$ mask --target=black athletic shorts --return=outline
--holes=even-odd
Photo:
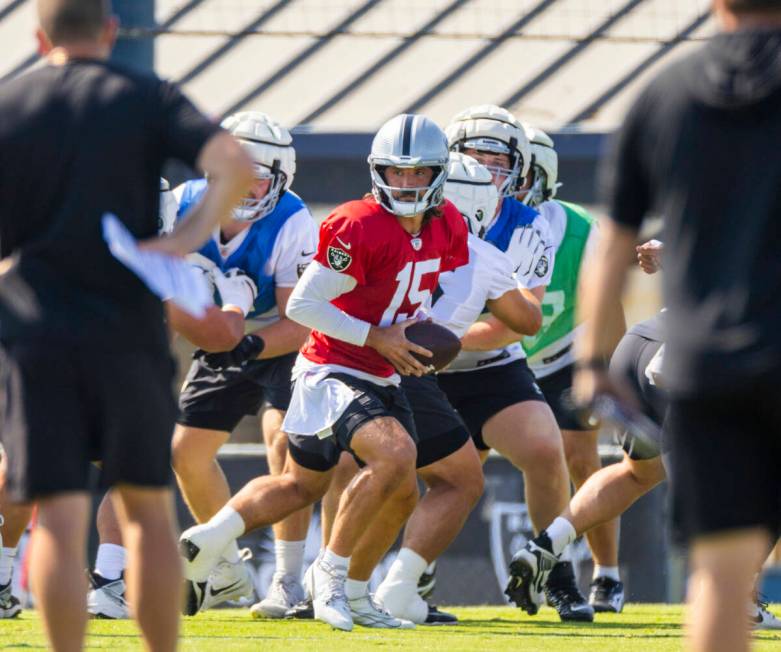
[[[327,376],[342,382],[353,390],[355,398],[332,427],[332,435],[322,439],[315,435],[301,435],[288,432],[288,449],[292,458],[302,467],[316,471],[325,472],[336,466],[343,451],[351,453],[360,467],[365,465],[352,449],[351,444],[354,433],[367,422],[383,417],[390,416],[397,419],[417,444],[417,435],[411,409],[402,388],[394,386],[383,386],[357,378],[349,374],[334,373]]]
[[[194,360],[189,370],[179,398],[180,415],[178,421],[181,425],[207,429],[231,432],[244,416],[257,414],[264,404],[282,410],[287,410],[291,397],[291,372],[298,353],[292,353],[264,360],[255,360],[245,363],[242,367],[217,371],[204,364],[202,360]]]
[[[666,424],[666,439],[669,439],[674,530],[677,537],[683,544],[700,535],[758,526],[766,527],[775,541],[781,525],[781,396],[777,377],[767,380],[737,384],[728,394],[712,395],[697,395],[692,398],[672,397]]]
[[[646,367],[662,345],[661,341],[649,339],[629,331],[620,341],[611,359],[610,366],[610,374],[631,387],[640,402],[643,412],[660,426],[664,425],[668,404],[668,398],[666,393],[651,383],[645,374]],[[630,458],[635,460],[652,459],[637,453],[634,449],[632,439],[626,432],[619,434],[619,442]],[[666,442],[659,442],[660,448],[666,451]]]
[[[566,399],[572,386],[573,366],[569,365],[559,370],[542,378],[537,377],[537,382],[551,408],[560,430],[587,431],[592,429],[585,426],[572,410],[569,403]]]
[[[525,360],[521,359],[509,363],[471,371],[444,373],[438,375],[438,382],[451,404],[463,418],[478,449],[487,451],[490,447],[483,441],[482,428],[487,420],[505,408],[515,404],[527,401],[536,401],[545,402],[545,398]]]
[[[428,375],[423,377],[407,376],[402,377],[401,386],[411,407],[418,437],[416,467],[421,468],[445,458],[460,449],[471,437],[468,429],[439,386],[435,376]]]
[[[100,483],[102,489],[121,483],[152,487],[166,487],[171,481],[170,448],[177,411],[172,388],[175,366],[167,349],[154,353],[141,350],[123,351],[119,342],[116,350],[97,351],[89,346],[74,346],[37,340],[9,343],[0,350],[0,391],[3,395],[0,436],[8,458],[7,487],[13,501],[26,501],[61,492],[89,490],[90,461],[100,460],[102,464]]]

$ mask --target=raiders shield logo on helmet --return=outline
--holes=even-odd
[[[538,277],[542,278],[547,274],[549,265],[548,261],[547,256],[543,255],[539,259],[534,271],[534,272]]]
[[[348,268],[352,261],[352,256],[342,249],[333,246],[329,246],[327,252],[327,259],[330,267],[337,272],[342,272]]]

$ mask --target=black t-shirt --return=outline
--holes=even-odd
[[[166,338],[161,302],[130,271],[112,257],[102,237],[101,218],[105,212],[115,213],[137,238],[155,237],[158,223],[159,180],[165,160],[173,157],[193,167],[204,143],[220,128],[201,114],[177,88],[151,74],[133,72],[111,63],[92,60],[75,60],[62,66],[47,65],[0,86],[0,256],[15,259],[12,269],[0,278],[0,339],[7,341],[26,337],[131,347],[165,346]],[[22,287],[32,292],[38,311],[33,319],[22,319],[2,298]]]
[[[651,82],[632,107],[615,141],[615,148],[604,177],[612,220],[636,229],[651,210],[663,216],[665,245],[663,283],[668,311],[666,373],[671,389],[680,393],[729,390],[742,380],[781,373],[781,31],[758,31],[719,35],[690,56],[670,66]]]

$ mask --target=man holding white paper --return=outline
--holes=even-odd
[[[90,460],[102,459],[101,485],[112,488],[130,558],[127,576],[129,597],[149,650],[173,650],[176,645],[179,573],[170,508],[170,443],[177,407],[170,387],[173,371],[161,299],[113,255],[103,237],[101,218],[112,212],[146,251],[182,255],[197,248],[245,191],[253,176],[250,162],[235,140],[202,115],[175,87],[150,74],[132,72],[107,61],[118,29],[106,0],[38,0],[39,46],[47,64],[0,86],[0,256],[13,260],[0,282],[28,287],[36,309],[32,316],[17,313],[9,303],[0,303],[0,389],[8,400],[0,429],[8,460],[7,493],[14,502],[39,502],[39,520],[31,561],[31,580],[52,649],[77,650],[82,644],[85,624],[83,562],[89,513],[88,470]],[[161,166],[170,157],[205,170],[213,182],[198,208],[167,237],[156,239]]]

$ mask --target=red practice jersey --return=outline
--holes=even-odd
[[[331,303],[351,316],[364,320],[374,325],[387,326],[413,316],[421,305],[425,304],[437,285],[440,273],[452,270],[468,262],[467,231],[464,219],[452,203],[446,200],[441,207],[442,216],[428,221],[417,236],[410,235],[402,227],[398,217],[387,211],[371,198],[343,204],[321,223],[318,248],[314,259],[323,266],[353,277],[358,283],[353,290],[334,299]],[[313,330],[301,351],[308,360],[320,364],[338,364],[381,377],[388,377],[395,373],[393,366],[371,347],[354,345]]]

